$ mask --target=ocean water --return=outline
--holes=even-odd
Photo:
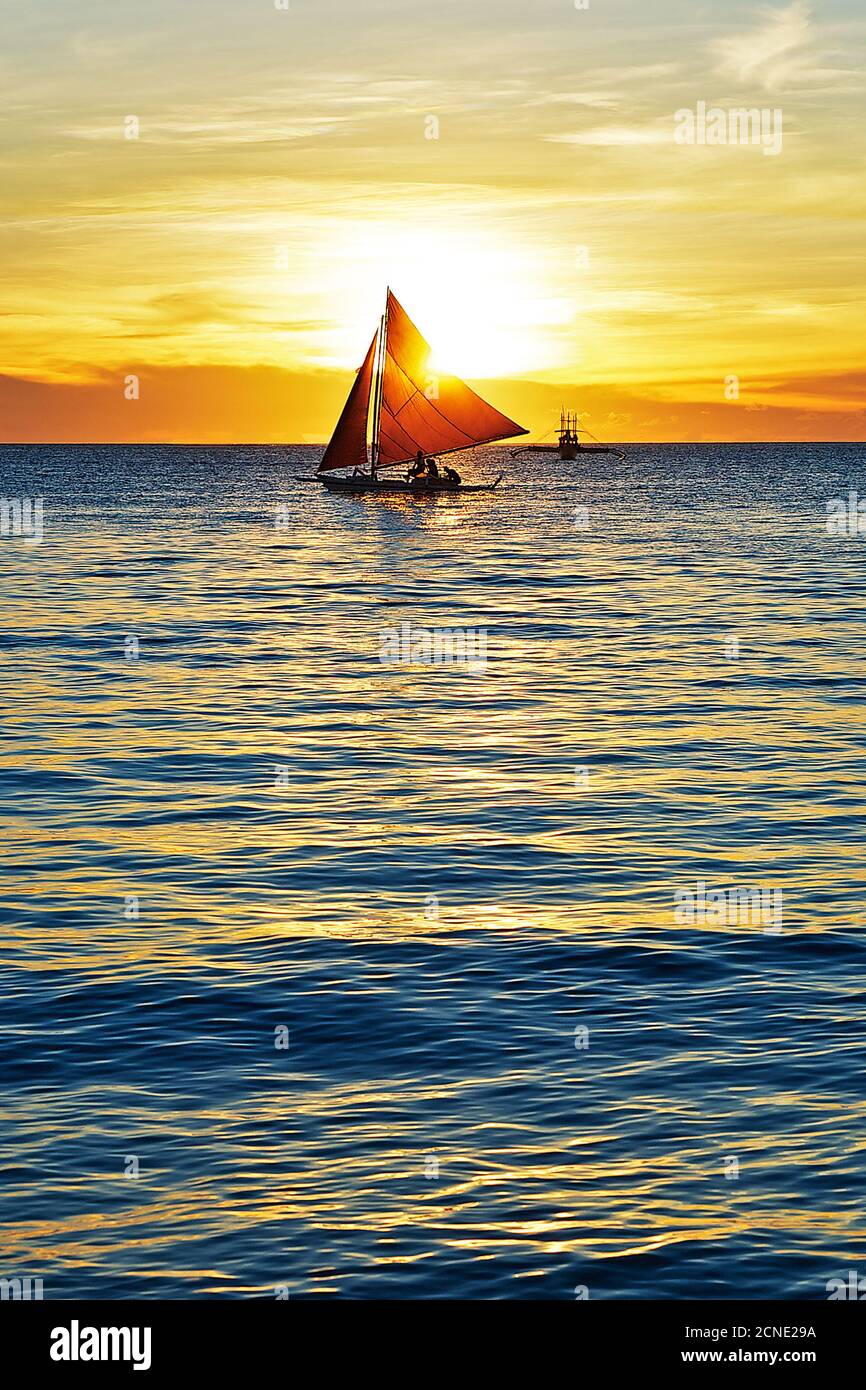
[[[625,457],[515,464],[503,448],[478,458],[479,475],[505,467],[511,481],[491,495],[374,501],[333,496],[299,478],[319,455],[313,448],[11,447],[0,450],[0,494],[44,499],[43,540],[0,536],[3,869],[0,965],[0,1275],[42,1277],[46,1298],[276,1296],[534,1298],[826,1298],[826,1280],[866,1266],[866,1058],[864,1054],[865,536],[827,534],[827,500],[866,492],[865,450],[858,445],[633,447]],[[446,631],[477,633],[474,664],[393,661],[396,635]]]

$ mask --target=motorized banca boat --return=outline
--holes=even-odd
[[[459,378],[434,372],[431,367],[432,350],[389,289],[385,310],[314,478],[330,489],[346,493],[408,493],[422,495],[444,492],[480,492],[495,489],[502,475],[491,483],[468,484],[441,477],[409,478],[405,468],[421,453],[426,457],[456,453],[486,443],[522,435],[529,432],[489,404]],[[383,471],[404,468],[404,476],[382,477]],[[349,476],[333,476],[348,469]],[[371,439],[368,463],[368,430]]]
[[[562,461],[573,461],[581,455],[592,454],[611,454],[621,460],[625,458],[625,454],[619,449],[599,443],[585,443],[579,436],[589,433],[579,427],[578,413],[561,410],[556,444],[547,444],[541,441],[512,450],[512,456],[525,453],[557,453]]]

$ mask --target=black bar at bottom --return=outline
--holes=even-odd
[[[394,1374],[453,1375],[465,1358],[540,1355],[549,1367],[551,1355],[578,1356],[584,1370],[639,1373],[678,1370],[701,1377],[708,1366],[735,1372],[742,1366],[762,1366],[768,1375],[798,1367],[821,1376],[859,1366],[866,1322],[859,1302],[710,1302],[584,1301],[408,1302],[222,1299],[206,1301],[0,1302],[0,1326],[6,1367],[16,1365],[16,1379],[31,1371],[68,1381],[129,1374],[159,1382],[186,1373],[231,1376],[283,1366],[289,1379],[310,1379],[301,1369],[309,1355],[322,1372],[346,1356],[353,1374],[389,1367]],[[412,1372],[406,1361],[407,1351],[416,1368]]]

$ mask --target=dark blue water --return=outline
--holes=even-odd
[[[631,446],[625,459],[539,460],[493,495],[369,502],[331,496],[297,478],[318,454],[305,448],[2,448],[0,490],[5,498],[44,497],[43,539],[0,536],[3,673],[0,1275],[42,1277],[47,1298],[319,1295],[409,1297],[644,1297],[825,1298],[827,1279],[865,1265],[864,806],[866,802],[864,536],[827,534],[827,501],[866,489],[862,446]],[[485,664],[382,662],[383,633],[411,629],[483,632]],[[516,468],[505,450],[491,450],[477,472]],[[763,890],[742,911],[732,889]]]

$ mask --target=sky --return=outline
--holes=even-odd
[[[551,429],[564,402],[599,439],[619,440],[863,439],[866,420],[864,9],[852,1],[766,5],[676,0],[521,0],[286,0],[147,0],[0,0],[4,43],[0,59],[0,261],[4,289],[0,326],[0,440],[15,441],[319,442],[327,439],[391,286],[436,351],[440,366],[461,375],[536,436]],[[759,143],[682,143],[675,114],[703,103],[712,108],[755,108],[781,124],[781,151],[766,155]]]

